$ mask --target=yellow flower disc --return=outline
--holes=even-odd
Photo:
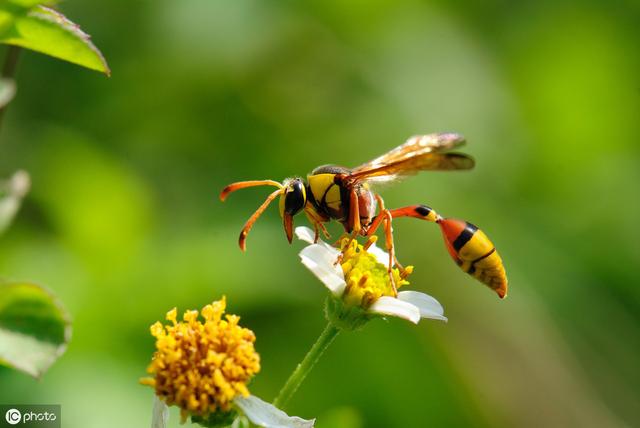
[[[189,414],[204,416],[217,411],[230,411],[233,399],[239,395],[248,396],[247,384],[254,375],[260,371],[260,358],[254,348],[255,336],[252,330],[238,326],[240,318],[235,315],[224,315],[226,307],[226,298],[222,299],[204,307],[200,314],[204,322],[198,319],[199,312],[195,310],[185,312],[182,321],[177,321],[177,312],[175,308],[168,312],[166,318],[172,324],[163,326],[159,321],[150,327],[151,334],[156,338],[156,351],[147,370],[154,377],[142,378],[141,383],[154,387],[157,395],[168,405],[180,406],[183,422]]]
[[[370,238],[364,246],[347,237],[341,240],[339,248],[342,252],[341,266],[345,277],[346,286],[343,298],[345,304],[359,306],[367,308],[381,296],[395,296],[388,269],[388,265],[380,263],[376,257],[367,251],[368,247],[375,242],[376,236]],[[410,283],[402,276],[397,268],[393,268],[391,274],[398,289]],[[412,272],[413,267],[409,266],[405,269],[406,276]]]

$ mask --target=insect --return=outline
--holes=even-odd
[[[341,223],[353,240],[359,235],[367,237],[376,233],[380,226],[384,228],[386,248],[389,254],[389,273],[394,265],[403,272],[404,269],[395,256],[392,228],[392,220],[399,217],[411,217],[436,223],[440,226],[446,246],[452,258],[460,268],[491,288],[502,298],[506,296],[508,283],[502,261],[493,244],[483,232],[471,223],[461,220],[442,217],[429,207],[421,204],[392,209],[385,208],[383,199],[371,189],[377,184],[391,182],[424,170],[468,170],[474,167],[474,160],[469,155],[452,151],[466,142],[461,135],[453,133],[437,133],[411,137],[403,144],[375,159],[353,169],[332,165],[326,165],[315,168],[307,177],[306,181],[301,177],[287,178],[281,183],[271,180],[258,180],[238,182],[229,185],[222,190],[220,198],[223,202],[229,194],[240,189],[257,186],[273,186],[277,188],[254,213],[244,225],[239,238],[239,246],[244,252],[248,234],[255,222],[273,200],[279,197],[280,212],[288,242],[292,241],[294,216],[303,211],[315,229],[316,242],[320,231],[329,238],[324,223],[335,220]]]

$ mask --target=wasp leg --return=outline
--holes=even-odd
[[[323,231],[322,232],[326,239],[330,239],[331,236],[323,224],[323,223],[319,222],[315,222],[313,223],[315,232],[314,243],[317,243],[319,239],[319,231]]]
[[[376,200],[380,208],[380,214],[375,217],[368,229],[366,236],[372,236],[377,230],[380,225],[381,224],[385,223],[385,240],[391,242],[391,247],[393,247],[393,240],[391,223],[393,215],[393,211],[385,208],[384,201],[380,195],[376,194]],[[395,251],[393,259],[395,265],[399,267],[400,270],[404,270],[404,269],[395,256]],[[386,226],[386,221],[384,221],[388,219],[389,227]],[[390,241],[387,235],[387,231],[390,236]],[[388,217],[386,213],[391,214]],[[388,249],[389,244],[386,244]]]
[[[342,235],[334,244],[334,246],[339,247],[343,239],[347,236],[349,237],[349,241],[347,244],[347,248],[351,243],[356,238],[362,229],[360,221],[359,207],[358,202],[358,197],[357,193],[355,189],[350,189],[350,198],[349,211],[347,221],[347,226],[351,229],[351,233],[346,233]],[[344,254],[340,254],[336,260],[336,264],[341,263]]]
[[[383,211],[384,221],[383,220],[385,235],[385,240],[386,248],[389,254],[388,273],[395,297],[397,297],[398,292],[392,270],[394,261],[398,267],[402,272],[405,269],[399,264],[395,255],[395,249],[393,239],[392,220],[392,216],[390,212],[386,209]]]
[[[334,247],[340,248],[342,240],[346,238],[350,238],[351,236],[351,234],[345,232],[340,235],[340,236],[333,244]]]
[[[367,236],[374,234],[378,228],[385,220],[386,215],[383,215],[385,211],[389,213],[390,218],[411,217],[438,223],[442,220],[442,217],[429,207],[425,205],[415,205],[389,210],[384,208],[384,202],[380,196],[376,194],[376,198],[380,207],[380,214],[374,218],[367,232]],[[401,274],[401,276],[406,275],[406,271],[398,261],[394,253],[394,262],[399,269]],[[389,224],[389,233],[392,237],[392,230]],[[387,228],[385,225],[385,233]]]
[[[328,231],[322,222],[318,222],[317,225],[323,233],[326,239],[330,239],[331,237],[330,233]]]
[[[307,217],[314,227],[315,235],[314,243],[317,243],[319,239],[319,231],[321,230],[326,239],[330,239],[330,235],[323,223],[325,220],[321,217],[312,209],[305,207],[305,213]]]
[[[395,254],[395,248],[393,238],[392,219],[393,217],[392,212],[384,207],[384,202],[380,196],[376,194],[376,199],[380,208],[380,213],[372,222],[367,231],[366,236],[372,236],[377,230],[382,223],[384,225],[385,237],[385,245],[386,249],[389,254],[388,272],[390,280],[395,296],[397,296],[397,288],[392,269],[395,264],[399,269],[401,276],[406,276],[404,267],[399,262]]]
[[[349,196],[350,197],[349,210],[347,221],[347,226],[351,231],[349,235],[350,238],[348,246],[359,235],[362,230],[362,226],[360,220],[360,216],[358,198],[357,191],[351,188]],[[339,239],[338,243],[341,241]]]
[[[239,245],[242,251],[245,251],[246,247],[246,239],[249,232],[253,226],[255,222],[265,210],[274,199],[284,192],[284,188],[280,188],[269,195],[263,203],[246,222],[240,234],[239,239]]]
[[[420,204],[389,210],[388,210],[392,218],[406,217],[410,217],[417,218],[423,220],[432,222],[439,223],[443,218],[438,214],[431,208],[425,205]],[[405,274],[404,269],[401,269],[401,274]],[[378,195],[379,201],[383,201],[382,200]],[[374,223],[379,219],[375,218]],[[396,258],[396,262],[399,266],[399,264]]]
[[[358,195],[356,189],[353,187],[350,191],[350,195],[349,213],[348,224],[352,232],[352,241],[359,234],[362,229],[362,226],[360,220],[359,204]]]

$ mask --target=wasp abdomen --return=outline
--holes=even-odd
[[[501,259],[493,244],[485,233],[469,222],[456,219],[443,219],[438,222],[441,228],[449,253],[462,270],[471,275],[494,290],[501,299],[507,295],[507,283],[506,273]]]

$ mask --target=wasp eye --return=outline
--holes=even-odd
[[[290,184],[290,186],[287,190],[285,195],[284,208],[284,212],[292,216],[298,213],[304,206],[306,202],[306,193],[304,185],[300,180],[296,180]]]

